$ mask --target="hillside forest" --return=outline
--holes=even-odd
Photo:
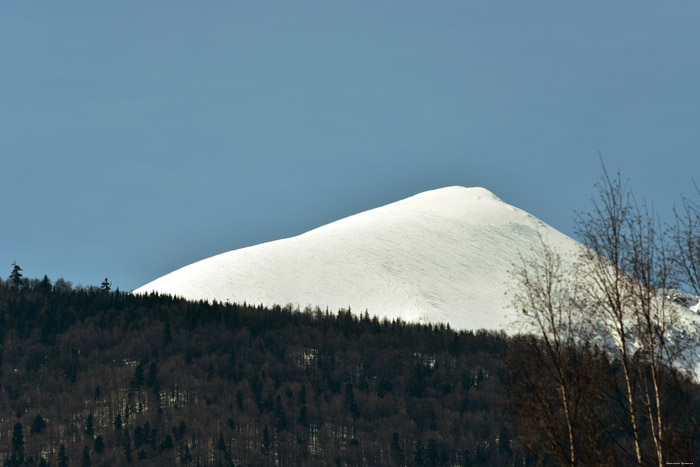
[[[559,461],[549,442],[538,435],[528,398],[548,396],[530,394],[521,373],[529,345],[526,338],[509,338],[502,334],[451,330],[448,326],[390,321],[342,310],[338,312],[197,302],[156,295],[139,296],[111,290],[108,280],[101,287],[75,288],[66,280],[24,279],[17,266],[9,280],[0,282],[0,455],[5,466],[133,465],[559,465]],[[674,417],[667,447],[682,459],[699,458],[698,431],[682,402],[687,400],[698,414],[698,387],[685,380],[666,394]],[[594,446],[606,457],[600,465],[630,465],[628,427],[615,416],[614,396],[596,409],[595,429],[604,434]],[[611,394],[619,393],[619,366],[602,352],[584,348],[590,361],[589,374]],[[652,456],[649,438],[645,440],[645,455]]]

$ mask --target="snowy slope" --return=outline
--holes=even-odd
[[[337,221],[298,236],[232,251],[208,258],[177,270],[139,288],[134,293],[160,292],[189,298],[271,305],[316,306],[333,311],[349,307],[356,312],[368,310],[371,315],[415,321],[443,322],[459,329],[509,329],[516,314],[511,308],[506,293],[509,287],[509,271],[520,258],[539,246],[538,233],[565,255],[574,253],[578,243],[527,213],[505,203],[484,188],[448,187],[427,192]]]

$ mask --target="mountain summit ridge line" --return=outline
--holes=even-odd
[[[456,329],[493,329],[517,332],[512,328],[517,312],[511,308],[506,292],[513,286],[509,271],[534,249],[540,248],[540,237],[563,253],[573,253],[580,244],[526,212],[504,202],[485,188],[452,186],[420,193],[411,197],[338,220],[296,236],[227,252],[204,259],[167,274],[137,289],[134,293],[160,292],[191,299],[254,304],[328,308],[332,312],[342,308],[390,319],[400,318],[406,321],[445,323]]]

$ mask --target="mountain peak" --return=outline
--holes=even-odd
[[[406,199],[406,200],[417,199],[423,199],[438,202],[453,204],[466,203],[484,200],[502,202],[497,196],[487,189],[482,187],[449,186],[441,188],[425,191]]]
[[[519,209],[505,203],[485,188],[451,186],[426,192],[336,221],[298,236],[232,251],[208,258],[175,271],[137,289],[136,293],[155,291],[189,298],[271,305],[317,306],[335,311],[343,307],[392,319],[448,323],[458,329],[507,329],[514,317],[505,292],[510,288],[508,272],[521,256],[539,245],[540,234],[562,249],[575,248],[576,242]]]

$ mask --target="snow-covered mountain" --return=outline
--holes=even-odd
[[[540,243],[539,235],[565,255],[574,251],[578,243],[524,211],[505,203],[484,188],[467,188],[454,186],[425,192],[391,204],[348,217],[297,236],[228,252],[202,260],[177,270],[139,288],[134,293],[160,292],[187,298],[270,305],[316,306],[333,311],[350,308],[355,312],[413,321],[442,322],[459,329],[509,329],[517,313],[512,310],[506,292],[511,285],[508,271]]]

